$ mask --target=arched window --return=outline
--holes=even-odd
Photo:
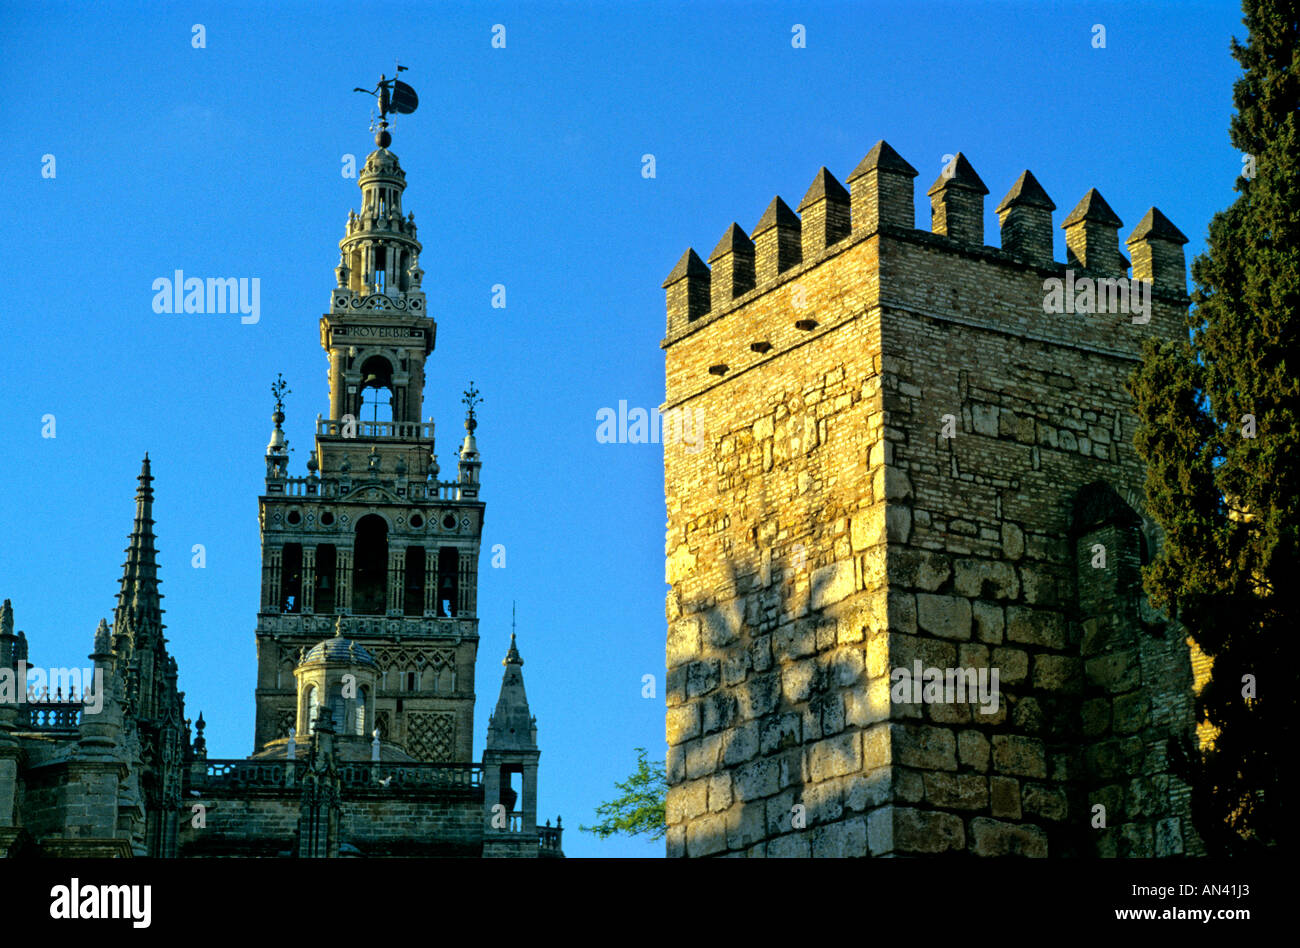
[[[362,402],[359,420],[363,422],[392,422],[394,395],[392,378],[393,370],[391,363],[383,356],[371,356],[365,360],[361,368]]]
[[[368,688],[363,687],[358,690],[357,702],[355,712],[353,733],[358,736],[366,736],[367,708],[369,696]]]
[[[307,715],[308,733],[314,733],[319,709],[319,703],[318,692],[314,685],[309,685],[307,693]]]
[[[349,721],[347,713],[347,700],[343,697],[341,688],[331,697],[330,707],[332,722],[337,734],[347,734]]]

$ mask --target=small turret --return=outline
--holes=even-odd
[[[469,389],[465,391],[462,401],[468,407],[465,422],[466,435],[460,450],[458,468],[458,481],[462,498],[472,499],[477,496],[479,488],[479,477],[481,461],[476,442],[475,431],[477,426],[476,405],[482,401],[472,380]]]
[[[266,476],[268,493],[284,491],[284,479],[288,477],[289,443],[283,432],[282,425],[285,419],[283,399],[286,394],[291,394],[281,374],[277,374],[277,379],[272,388],[275,405],[272,416],[274,428],[266,449]]]

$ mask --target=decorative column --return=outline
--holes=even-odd
[[[405,548],[394,548],[390,546],[388,553],[388,591],[386,612],[388,616],[401,616],[403,612],[403,604],[402,600],[404,591],[403,576],[403,564],[405,556]]]
[[[352,570],[353,550],[339,547],[337,551],[336,572],[336,612],[340,614],[350,614],[352,606]]]
[[[314,613],[315,609],[314,601],[315,585],[315,548],[304,545],[302,556],[302,588],[301,592],[302,600],[301,612],[305,614]]]
[[[462,550],[459,557],[458,599],[457,608],[457,616],[476,616],[476,572],[474,568],[474,552]]]
[[[437,599],[439,594],[437,570],[438,566],[438,547],[426,547],[425,566],[424,607],[424,616],[433,617],[437,615]]]

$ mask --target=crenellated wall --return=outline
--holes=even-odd
[[[1192,727],[1190,664],[1184,638],[1145,604],[1136,576],[1159,536],[1142,511],[1143,468],[1130,445],[1136,421],[1124,386],[1146,337],[1174,338],[1185,331],[1184,237],[1153,207],[1128,239],[1135,280],[1154,280],[1147,312],[1076,313],[1052,304],[1051,280],[1074,301],[1084,282],[1126,278],[1128,262],[1119,252],[1119,219],[1093,189],[1064,220],[1069,262],[1051,261],[1051,200],[1027,171],[998,206],[1003,247],[983,246],[984,183],[959,154],[930,189],[933,232],[914,229],[913,168],[881,141],[841,186],[823,167],[796,215],[777,197],[751,236],[753,269],[744,232],[732,224],[706,265],[689,249],[667,279],[666,411],[691,410],[704,445],[665,444],[667,638],[668,848],[669,855],[833,856],[968,852],[979,855],[1169,855],[1200,850],[1188,818],[1187,789],[1168,773],[1165,742]],[[924,667],[999,671],[1001,692],[993,714],[970,702],[912,702],[891,699],[891,672]]]

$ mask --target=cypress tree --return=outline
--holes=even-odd
[[[1197,699],[1198,718],[1217,732],[1207,747],[1170,748],[1192,786],[1194,823],[1212,853],[1242,853],[1295,843],[1295,806],[1283,782],[1296,752],[1296,636],[1300,636],[1297,490],[1300,435],[1297,419],[1300,372],[1296,333],[1300,296],[1300,138],[1296,129],[1300,87],[1295,0],[1243,0],[1247,42],[1232,41],[1231,52],[1244,70],[1235,87],[1230,139],[1243,158],[1234,204],[1215,215],[1209,227],[1206,252],[1194,261],[1188,339],[1146,346],[1143,364],[1129,384],[1140,418],[1134,446],[1146,463],[1148,508],[1164,532],[1163,545],[1143,577],[1151,601],[1170,612],[1213,663],[1211,679]]]

